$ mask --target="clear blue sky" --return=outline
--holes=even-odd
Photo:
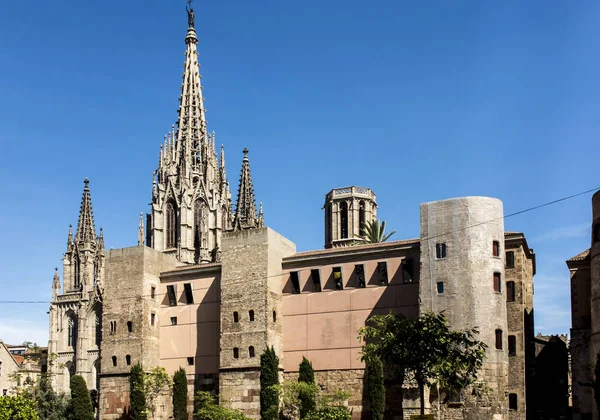
[[[600,111],[600,4],[595,1],[440,1],[352,0],[196,0],[195,11],[209,128],[217,132],[217,142],[225,144],[230,184],[237,189],[243,147],[248,146],[256,195],[264,203],[266,223],[296,243],[300,251],[323,247],[322,201],[331,188],[352,185],[369,186],[378,194],[379,216],[398,232],[393,239],[419,236],[419,203],[464,195],[483,195],[501,198],[507,214],[600,185],[598,166]],[[176,120],[187,25],[184,0],[31,1],[4,2],[0,16],[0,197],[0,299],[50,300],[54,266],[62,266],[69,224],[76,224],[84,178],[89,176],[96,226],[104,228],[107,249],[135,245],[139,211],[148,211],[152,176],[163,135]],[[523,231],[537,254],[538,273],[535,279],[535,328],[542,333],[566,333],[570,326],[569,277],[564,260],[589,247],[590,194],[506,220],[506,230]],[[9,342],[47,340],[47,305],[0,304],[0,337]]]

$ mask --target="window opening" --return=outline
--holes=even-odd
[[[509,396],[509,410],[518,410],[518,405],[517,394],[513,393],[510,393]]]
[[[341,239],[345,239],[348,238],[348,205],[345,201],[340,203],[340,208],[341,234]]]
[[[193,366],[194,364],[194,357],[187,357],[187,365],[189,366]]]
[[[151,289],[151,298],[154,299],[155,299],[155,297],[156,287],[152,286]]]
[[[169,306],[177,306],[176,292],[175,285],[168,285],[167,288],[167,293],[169,301]]]
[[[250,358],[254,358],[255,356],[255,350],[253,346],[250,346],[249,349],[249,356]]]
[[[515,301],[515,282],[513,281],[508,281],[507,283],[506,281],[507,300],[508,302],[512,302]]]
[[[406,283],[412,283],[413,281],[413,273],[414,269],[413,265],[413,259],[411,258],[407,258],[403,260],[402,265],[403,282]]]
[[[249,319],[250,321],[254,321],[254,312],[255,311],[251,310],[249,312]]]
[[[151,325],[154,326],[155,324],[156,315],[155,313],[151,313]]]
[[[273,311],[273,322],[276,322],[277,320],[277,315],[276,311]]]
[[[493,241],[493,256],[495,257],[499,257],[500,255],[500,245],[499,241]]]
[[[501,329],[497,329],[495,332],[495,348],[499,350],[502,350],[503,348],[503,338],[502,336],[503,334]]]
[[[233,315],[234,323],[238,323],[239,321],[239,317],[238,312],[234,312]]]
[[[184,290],[186,298],[186,303],[189,304],[193,304],[194,302],[194,300],[192,288],[192,284],[190,283],[185,283],[184,286]]]
[[[131,357],[130,355],[126,355],[126,365],[129,365],[127,366],[131,365]]]
[[[116,356],[112,356],[112,365],[116,367],[117,365],[117,358]]]
[[[132,321],[128,321],[127,324],[128,333],[132,333],[133,331],[133,325]]]
[[[447,248],[446,244],[444,243],[437,243],[436,246],[436,258],[441,259],[446,258]]]
[[[506,253],[506,268],[514,268],[515,261],[514,260],[514,251],[509,251],[507,252]]]
[[[387,262],[383,261],[384,262],[379,262],[377,263],[378,267],[379,283],[381,285],[388,285],[388,277]]]
[[[498,293],[502,292],[501,291],[501,274],[497,272],[496,271],[493,275],[493,283],[494,291]]]
[[[508,338],[508,348],[509,356],[513,356],[516,355],[516,336],[512,335],[509,335]]]
[[[333,267],[333,277],[335,285],[335,289],[338,290],[343,290],[343,286],[342,269],[341,267]]]
[[[439,294],[443,294],[444,292],[444,282],[437,282],[437,293]]]
[[[166,248],[175,248],[176,244],[176,211],[175,207],[173,203],[169,201],[167,204],[166,213]]]
[[[292,271],[294,272],[290,272],[291,281],[292,285],[292,294],[300,294],[300,290],[299,273],[296,271]]]
[[[366,286],[364,271],[364,265],[362,264],[358,264],[356,265],[355,266],[355,273],[357,281],[357,287],[360,288],[365,288]]]
[[[110,329],[110,334],[115,334],[117,330],[117,322],[115,321],[110,321],[110,325],[109,323]]]
[[[233,357],[236,359],[240,358],[239,357],[239,350],[236,346],[234,349],[233,347]]]
[[[313,291],[316,292],[321,292],[321,288],[320,271],[319,269],[311,269],[311,276],[313,287]]]
[[[359,235],[361,236],[365,235],[366,222],[365,211],[365,202],[361,200],[359,203]]]
[[[177,317],[170,317],[171,325],[173,326],[177,325],[178,322]]]

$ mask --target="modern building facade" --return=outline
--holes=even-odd
[[[527,407],[528,338],[533,330],[532,285],[536,259],[522,234],[504,232],[502,201],[485,197],[466,197],[421,204],[420,238],[364,245],[359,238],[363,224],[376,219],[376,196],[370,189],[354,186],[334,189],[325,196],[325,249],[298,253],[293,242],[265,226],[262,206],[257,210],[251,176],[248,149],[244,150],[237,200],[234,208],[226,173],[224,148],[217,154],[214,135],[207,131],[200,80],[193,11],[189,9],[185,61],[178,120],[160,148],[159,163],[153,179],[151,212],[140,220],[137,247],[104,251],[103,233],[95,231],[89,183],[86,179],[76,234],[69,230],[62,285],[57,271],[52,282],[54,293],[50,311],[49,371],[58,390],[67,390],[70,375],[81,374],[89,386],[100,391],[100,419],[118,419],[127,414],[129,397],[128,375],[132,365],[140,361],[146,369],[162,365],[171,374],[180,367],[186,368],[190,390],[212,390],[255,419],[259,416],[260,353],[272,345],[279,356],[284,379],[295,379],[302,356],[312,361],[320,387],[326,391],[347,390],[352,394],[348,402],[355,419],[369,410],[357,331],[371,315],[392,311],[414,317],[426,311],[445,311],[454,328],[477,328],[488,348],[481,376],[487,391],[477,399],[465,393],[444,404],[444,395],[429,395],[428,410],[452,411],[452,418],[487,419],[524,419]],[[404,416],[415,413],[418,402],[410,392],[404,393]],[[159,404],[156,418],[168,418],[171,412],[167,398]],[[389,399],[390,412],[401,414],[400,401],[392,395]]]

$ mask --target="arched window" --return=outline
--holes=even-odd
[[[117,358],[116,356],[112,356],[112,362],[113,366],[115,366],[116,368],[117,364]]]
[[[249,319],[250,321],[254,321],[254,312],[255,311],[251,310],[249,312]]]
[[[233,347],[233,357],[236,359],[240,358],[239,357],[239,350],[236,346],[234,349]]]
[[[76,255],[74,261],[74,288],[79,288],[81,284],[80,267],[80,260],[78,255]]]
[[[126,365],[129,365],[127,366],[131,365],[131,356],[129,355],[127,355],[125,356],[126,360]]]
[[[132,333],[133,331],[133,325],[132,321],[128,321],[127,324],[128,333]]]
[[[169,201],[166,207],[166,248],[172,248],[176,247],[176,209],[173,202]]]
[[[96,286],[98,281],[98,262],[97,259],[94,263],[94,268],[93,266],[94,271],[93,274],[93,278],[94,286]]]
[[[67,341],[67,345],[74,348],[76,347],[77,339],[77,320],[75,316],[73,315],[69,315],[67,320],[68,328]]]
[[[205,203],[201,200],[196,200],[194,206],[194,238],[195,260],[196,264],[200,262],[200,252],[203,245],[203,237],[205,210]]]
[[[96,311],[95,320],[95,345],[99,347],[101,342],[102,336],[102,322],[101,311]]]
[[[238,312],[234,312],[233,314],[234,322],[235,323],[239,322],[239,317]]]
[[[496,329],[495,332],[495,348],[499,350],[502,350],[503,348],[503,333],[501,329]]]
[[[255,350],[253,346],[250,346],[249,349],[249,357],[251,358],[255,357]]]
[[[345,202],[341,202],[340,205],[340,217],[341,239],[347,239],[348,237],[348,204]]]
[[[359,235],[363,236],[365,229],[366,218],[365,209],[365,202],[361,200],[359,203]]]

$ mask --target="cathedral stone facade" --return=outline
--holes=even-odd
[[[108,420],[127,418],[129,399],[128,375],[132,365],[140,361],[146,370],[161,365],[172,375],[180,366],[187,370],[189,390],[211,390],[253,418],[259,418],[260,354],[271,345],[280,357],[283,378],[295,380],[303,356],[312,361],[320,388],[327,392],[342,389],[351,392],[348,404],[356,420],[369,411],[357,331],[371,315],[394,311],[414,318],[425,311],[445,311],[455,328],[479,328],[481,338],[488,346],[486,362],[480,376],[487,390],[477,399],[466,392],[449,400],[432,388],[427,403],[428,412],[444,412],[447,419],[525,419],[527,403],[528,336],[533,334],[532,291],[535,257],[522,234],[504,232],[502,202],[487,197],[466,197],[421,204],[421,238],[365,245],[359,237],[363,226],[376,218],[376,196],[370,189],[355,186],[333,189],[325,197],[325,249],[298,253],[293,242],[265,226],[262,205],[257,209],[251,176],[249,153],[244,149],[236,204],[234,209],[226,171],[223,145],[218,154],[214,133],[207,132],[193,14],[189,9],[186,52],[178,118],[160,148],[158,166],[153,176],[151,213],[140,217],[137,247],[105,250],[102,230],[95,231],[89,182],[86,178],[76,232],[69,230],[61,282],[58,271],[54,275],[50,317],[49,372],[56,390],[68,392],[70,376],[81,374],[91,389],[99,390],[99,418]],[[391,389],[388,395],[388,410],[396,419],[417,413],[417,394],[409,389],[401,397]],[[171,415],[170,398],[162,398],[154,418],[167,419]]]

